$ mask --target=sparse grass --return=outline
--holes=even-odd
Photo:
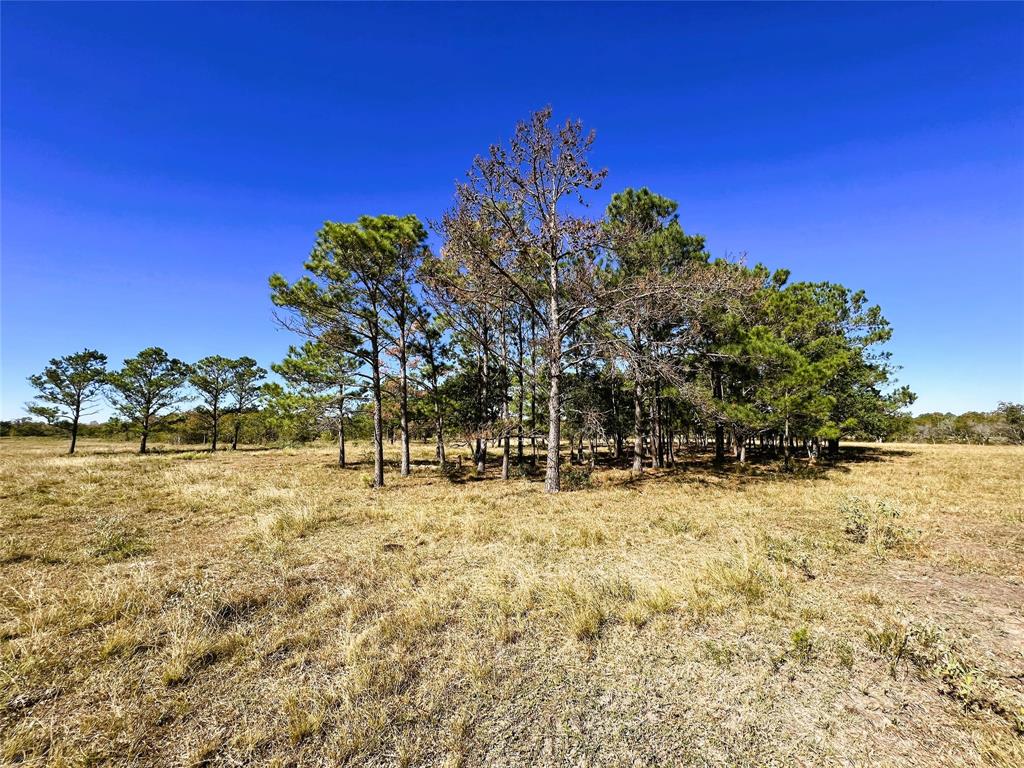
[[[283,709],[287,724],[289,741],[293,746],[297,746],[307,739],[319,733],[327,716],[327,703],[323,697],[317,696],[302,696],[292,693],[286,698]]]
[[[167,686],[175,686],[188,682],[198,671],[232,655],[242,643],[241,639],[234,635],[216,637],[187,634],[181,637],[173,638],[170,643],[170,655],[162,670],[160,678],[162,683]]]
[[[116,515],[109,518],[102,518],[96,521],[89,536],[90,554],[94,557],[111,561],[118,561],[146,554],[149,550],[141,527],[132,523],[124,516]]]
[[[1021,555],[1022,449],[945,446],[864,446],[846,464],[781,473],[776,465],[753,462],[744,472],[717,469],[703,456],[688,457],[682,466],[635,477],[627,469],[575,468],[562,484],[581,491],[552,498],[541,493],[542,467],[502,484],[495,468],[475,479],[468,460],[443,473],[432,468],[432,447],[420,447],[418,471],[402,480],[391,464],[384,490],[366,488],[369,453],[364,444],[352,447],[362,466],[339,473],[330,447],[261,451],[132,453],[132,446],[82,441],[79,456],[65,457],[58,441],[17,440],[0,442],[0,764],[47,765],[789,765],[902,764],[1024,765],[1024,692],[1020,685],[1024,559]]]

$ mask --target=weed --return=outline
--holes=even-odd
[[[101,519],[94,525],[90,538],[90,554],[95,557],[109,561],[119,561],[149,553],[150,548],[144,537],[142,529],[122,516],[115,516]]]
[[[855,543],[868,544],[877,554],[881,555],[890,550],[904,548],[918,539],[921,533],[898,523],[902,515],[900,508],[886,500],[877,500],[874,504],[858,497],[852,496],[843,500],[840,505],[840,513],[845,520],[844,531],[849,539]]]
[[[736,654],[734,650],[724,643],[709,639],[704,642],[702,647],[707,657],[720,666],[728,666],[732,664],[735,658]]]
[[[813,658],[815,649],[813,640],[810,632],[807,627],[800,627],[792,632],[790,637],[791,645],[791,652],[794,658],[800,663],[804,665],[809,664]]]
[[[854,665],[855,657],[854,650],[850,643],[844,640],[837,640],[834,645],[834,652],[841,666],[848,670],[852,670]]]
[[[326,701],[321,697],[300,696],[291,693],[285,700],[283,708],[286,720],[289,739],[292,745],[297,745],[319,732],[323,726],[327,716],[327,708]]]
[[[592,484],[592,471],[589,466],[585,466],[567,465],[562,467],[560,478],[560,489],[566,491],[575,491],[584,490],[590,488]]]

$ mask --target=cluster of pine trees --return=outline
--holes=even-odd
[[[37,391],[37,401],[27,404],[28,412],[43,419],[47,425],[65,430],[71,435],[69,453],[74,453],[82,419],[94,413],[99,401],[105,398],[120,416],[120,422],[140,435],[140,453],[146,453],[149,435],[181,417],[179,406],[190,400],[200,401],[194,411],[208,426],[212,440],[211,450],[216,450],[222,416],[229,413],[235,415],[232,448],[237,449],[241,424],[240,416],[258,408],[262,398],[261,384],[267,372],[250,357],[231,359],[220,356],[208,356],[191,365],[171,357],[160,347],[150,347],[125,360],[121,369],[107,370],[107,355],[90,348],[52,360],[41,373],[29,377],[29,381]]]
[[[263,383],[267,372],[250,358],[207,357],[190,366],[153,347],[108,373],[105,356],[91,349],[53,361],[42,374],[29,378],[41,397],[29,410],[52,423],[65,422],[74,442],[87,405],[104,392],[125,422],[140,433],[142,453],[153,430],[173,419],[186,398],[198,398],[215,446],[222,414],[235,413],[233,447],[237,445],[242,414],[259,412],[267,428],[277,434],[338,436],[339,463],[345,465],[346,425],[369,422],[373,439],[373,485],[384,484],[384,442],[400,437],[400,472],[408,475],[413,435],[435,440],[438,462],[447,463],[446,439],[469,446],[479,472],[486,470],[489,449],[500,451],[503,479],[515,469],[538,465],[543,450],[546,490],[558,492],[564,442],[571,460],[592,465],[600,445],[612,461],[630,462],[635,471],[672,465],[679,449],[695,445],[744,462],[750,448],[777,453],[788,467],[794,451],[836,454],[840,435],[885,436],[914,396],[906,387],[894,388],[888,352],[889,324],[863,293],[832,283],[790,283],[786,272],[709,256],[703,237],[683,231],[675,202],[643,188],[616,193],[602,215],[592,214],[586,195],[600,188],[607,172],[593,168],[588,157],[595,137],[576,122],[553,125],[549,108],[518,125],[511,141],[477,158],[435,229],[444,241],[437,253],[428,248],[428,229],[415,216],[364,216],[351,223],[325,222],[299,279],[269,278],[276,320],[302,338],[273,369],[280,381]]]
[[[881,347],[891,336],[890,324],[862,293],[831,283],[788,283],[788,273],[709,256],[703,237],[686,233],[678,221],[675,202],[642,188],[616,193],[602,216],[591,215],[586,194],[600,188],[607,172],[592,168],[588,157],[594,138],[576,121],[554,126],[547,108],[518,126],[510,142],[478,157],[456,192],[454,205],[434,227],[444,240],[438,254],[428,248],[426,227],[414,216],[365,216],[352,223],[327,222],[318,233],[303,276],[293,282],[275,274],[270,281],[278,322],[305,338],[275,369],[286,382],[269,390],[271,408],[291,418],[317,414],[338,429],[342,463],[346,412],[365,397],[373,413],[374,485],[383,485],[386,402],[397,405],[402,475],[409,474],[413,424],[429,423],[442,464],[446,458],[445,438],[454,434],[471,446],[479,471],[485,468],[489,446],[499,446],[503,479],[514,464],[535,461],[538,441],[546,453],[546,490],[559,491],[563,431],[568,432],[570,460],[593,461],[596,444],[608,445],[613,459],[629,457],[635,470],[672,464],[678,447],[693,440],[714,448],[718,460],[730,449],[741,463],[751,446],[779,453],[788,466],[793,450],[836,452],[841,434],[885,435],[896,415],[915,398],[907,388],[892,389],[889,356]]]

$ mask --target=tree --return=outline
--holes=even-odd
[[[230,393],[234,400],[233,411],[235,415],[232,445],[232,450],[236,450],[240,431],[242,414],[250,411],[259,403],[261,396],[261,383],[267,373],[266,369],[259,366],[255,360],[249,357],[244,356],[232,362],[229,387]]]
[[[74,454],[81,416],[91,414],[90,407],[103,388],[105,380],[107,356],[95,350],[85,349],[80,352],[49,360],[49,364],[41,373],[29,377],[28,381],[39,393],[37,398],[50,406],[31,403],[28,407],[29,411],[50,421],[62,417],[69,421],[71,441],[68,453]]]
[[[422,308],[419,321],[420,331],[417,341],[413,344],[413,352],[421,359],[416,369],[416,375],[419,382],[428,391],[436,436],[435,456],[443,469],[447,461],[444,436],[445,422],[445,400],[441,384],[450,369],[449,360],[449,346],[446,342],[444,325],[438,318],[430,319]]]
[[[1024,405],[1010,402],[1000,402],[996,412],[1002,423],[1002,431],[1007,440],[1011,443],[1017,445],[1024,443]]]
[[[835,432],[835,426],[829,418],[834,399],[824,392],[825,385],[844,363],[846,356],[843,350],[817,360],[812,359],[791,340],[762,326],[753,329],[746,339],[744,353],[750,356],[760,375],[760,383],[754,397],[757,415],[747,420],[737,420],[739,425],[751,424],[755,429],[762,426],[770,426],[781,432],[784,461],[787,470],[790,464],[790,440],[794,424],[798,424],[802,435],[817,437]],[[745,458],[743,446],[751,431],[737,427],[734,439],[740,460]]]
[[[416,217],[408,216],[403,218],[389,217],[378,217],[386,240],[393,252],[390,260],[393,265],[391,276],[383,284],[383,298],[385,311],[392,321],[385,327],[395,347],[394,356],[398,364],[398,389],[399,411],[402,436],[400,470],[401,477],[410,475],[409,370],[409,355],[419,310],[412,288],[415,283],[418,266],[427,252],[426,239],[426,230]]]
[[[345,425],[348,418],[348,409],[359,402],[360,394],[354,387],[357,363],[344,349],[325,340],[318,342],[308,341],[300,347],[291,346],[283,362],[272,365],[272,369],[282,377],[290,387],[288,393],[272,390],[280,410],[293,413],[306,413],[319,427],[329,429],[338,435],[338,462],[340,467],[346,467],[345,440]]]
[[[144,455],[147,451],[147,441],[151,431],[166,415],[167,411],[183,401],[181,390],[189,374],[188,366],[178,359],[170,358],[164,350],[158,347],[151,347],[141,351],[136,357],[125,360],[121,369],[110,373],[106,379],[111,389],[111,402],[126,421],[139,427],[141,432],[140,453]]]
[[[607,171],[593,169],[587,157],[594,140],[594,132],[585,134],[581,123],[569,121],[553,129],[550,123],[552,112],[549,106],[533,114],[529,121],[519,123],[507,148],[492,145],[486,157],[477,157],[468,175],[468,182],[457,185],[455,206],[442,217],[441,229],[446,239],[444,256],[458,263],[462,270],[478,270],[486,280],[506,287],[516,302],[533,315],[546,332],[545,345],[549,382],[548,403],[549,423],[545,491],[560,491],[561,384],[568,337],[593,310],[597,257],[602,240],[601,225],[571,210],[583,201],[585,191],[599,189]]]
[[[660,383],[659,366],[667,362],[683,362],[685,349],[667,347],[674,328],[683,322],[681,301],[694,286],[686,285],[686,278],[695,274],[686,268],[707,262],[703,236],[687,235],[678,222],[677,202],[653,193],[645,187],[638,190],[629,188],[611,197],[604,225],[614,256],[614,263],[604,276],[613,296],[609,314],[615,330],[608,336],[613,343],[615,356],[625,361],[633,382],[634,424],[633,471],[643,471],[644,435],[648,425],[658,425],[658,403],[656,394],[651,394],[649,416],[645,420],[644,403],[648,387],[655,391]],[[652,428],[652,464],[660,466],[661,431]]]
[[[891,339],[892,329],[877,305],[869,305],[864,291],[853,291],[839,284],[827,282],[809,283],[801,281],[775,293],[769,306],[775,308],[774,323],[789,328],[786,332],[795,347],[812,362],[819,363],[831,359],[835,364],[821,392],[832,400],[827,419],[814,431],[804,433],[814,438],[825,438],[830,456],[837,457],[840,437],[844,434],[863,433],[878,438],[888,432],[893,421],[917,398],[906,386],[891,390],[894,368],[890,363],[890,353],[880,347]]]
[[[362,216],[354,223],[326,222],[318,233],[313,250],[305,265],[308,275],[290,284],[278,273],[270,278],[274,305],[290,310],[291,315],[277,317],[283,325],[312,339],[353,336],[363,342],[351,351],[369,370],[367,377],[373,408],[374,440],[374,487],[384,486],[382,381],[384,373],[383,357],[389,330],[388,301],[394,294],[393,281],[400,259],[412,233],[421,227],[415,217]]]
[[[270,430],[277,438],[286,442],[309,442],[319,437],[322,432],[320,405],[318,401],[293,388],[283,386],[277,382],[268,382],[262,386],[263,407],[262,414]]]
[[[201,410],[207,419],[212,432],[211,451],[216,451],[219,431],[219,424],[223,409],[224,400],[232,387],[235,361],[218,355],[203,358],[191,366],[188,381],[198,393],[202,402]]]
[[[450,329],[453,345],[462,353],[458,363],[459,371],[446,389],[456,405],[453,421],[472,449],[478,475],[486,471],[488,442],[491,438],[496,415],[493,408],[494,380],[494,338],[497,326],[493,287],[486,274],[477,269],[465,269],[455,260],[446,256],[437,258],[431,256],[424,260],[421,272],[429,300],[442,315],[446,326]]]

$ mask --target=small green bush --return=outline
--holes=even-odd
[[[437,469],[440,476],[452,483],[458,483],[465,480],[466,472],[460,464],[455,462],[446,461]]]
[[[849,497],[840,504],[840,512],[844,519],[844,532],[851,541],[860,544],[868,544],[879,554],[906,546],[917,539],[919,532],[899,523],[902,513],[896,505],[886,500],[878,500],[873,503],[858,497]]]
[[[806,665],[812,660],[814,653],[814,644],[810,633],[807,627],[800,627],[791,633],[791,639],[793,655],[800,663]]]
[[[509,476],[513,479],[529,479],[533,473],[533,469],[529,464],[526,463],[510,467]]]
[[[592,481],[592,471],[588,466],[580,467],[570,465],[562,468],[560,475],[560,484],[561,490],[568,491],[582,490],[591,487]]]

